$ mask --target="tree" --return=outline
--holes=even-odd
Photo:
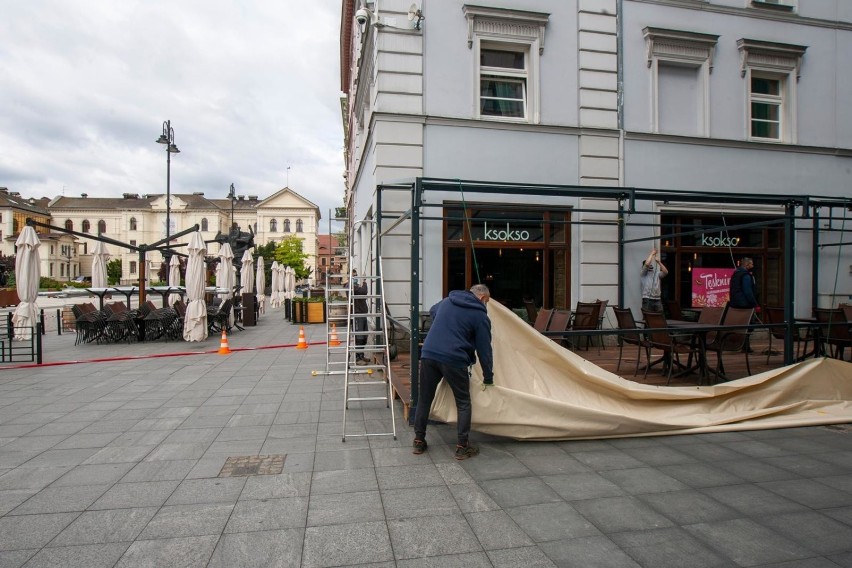
[[[111,260],[107,263],[107,275],[108,283],[111,285],[119,284],[121,279],[122,273],[122,262],[120,258],[116,258]]]
[[[282,240],[275,248],[273,255],[273,259],[278,261],[279,265],[289,266],[294,269],[297,278],[302,279],[309,277],[311,273],[310,269],[306,267],[304,261],[308,258],[308,254],[303,252],[303,242],[300,238],[292,236]]]

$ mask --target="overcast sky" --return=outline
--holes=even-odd
[[[171,157],[171,192],[176,193],[204,192],[206,197],[225,198],[232,182],[239,194],[267,197],[287,185],[292,189],[319,206],[323,219],[320,231],[326,233],[329,208],[342,205],[343,183],[342,131],[339,98],[339,28],[340,0],[110,0],[0,0],[0,184],[29,198],[67,196],[119,197],[124,193],[164,193],[166,184],[166,147],[155,142],[170,119],[180,153]]]

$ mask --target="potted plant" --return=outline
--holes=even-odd
[[[299,297],[293,298],[293,323],[325,323],[325,301],[323,296],[316,296],[314,297]]]

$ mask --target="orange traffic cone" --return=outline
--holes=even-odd
[[[298,342],[296,348],[299,349],[307,349],[308,345],[305,338],[304,330],[303,326],[300,326]]]
[[[221,338],[220,347],[217,354],[224,355],[232,353],[229,348],[227,336],[226,332],[223,328]]]
[[[330,336],[328,342],[328,346],[337,346],[342,345],[336,333],[336,324],[332,323],[332,328]]]

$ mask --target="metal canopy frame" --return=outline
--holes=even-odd
[[[41,227],[91,240],[95,240],[137,252],[139,256],[139,304],[144,304],[146,300],[146,289],[144,285],[146,265],[146,256],[148,251],[158,251],[165,257],[180,253],[173,251],[169,246],[185,246],[185,244],[168,245],[170,242],[183,236],[199,230],[199,225],[197,224],[178,233],[169,236],[150,245],[142,244],[137,246],[128,244],[99,234],[95,235],[84,233],[36,221],[28,217],[25,224],[35,227]]]
[[[419,346],[420,280],[420,237],[422,221],[446,219],[442,216],[430,217],[423,214],[428,207],[444,207],[445,203],[424,203],[423,194],[429,191],[461,194],[477,194],[538,196],[544,198],[585,198],[608,199],[617,202],[618,210],[612,221],[567,221],[566,224],[609,224],[618,226],[618,305],[624,303],[624,244],[662,238],[662,234],[644,238],[625,240],[625,226],[663,227],[660,223],[633,223],[625,219],[633,214],[659,216],[659,212],[637,211],[636,201],[702,205],[751,206],[777,206],[780,214],[774,219],[732,226],[742,228],[784,224],[784,320],[786,324],[784,347],[785,365],[793,362],[795,259],[795,231],[806,230],[813,233],[812,277],[812,307],[817,305],[819,249],[826,246],[840,246],[845,243],[819,244],[819,232],[841,232],[841,242],[850,229],[832,227],[832,221],[846,221],[845,213],[852,210],[852,198],[812,195],[764,194],[753,195],[741,192],[725,192],[650,189],[646,188],[506,183],[456,179],[419,177],[413,179],[377,184],[375,214],[378,230],[376,237],[376,271],[381,256],[382,238],[390,234],[405,221],[411,221],[410,262],[411,273],[410,290],[410,322],[411,384],[415,386],[419,363]],[[382,206],[383,196],[384,192],[410,192],[410,208],[395,216],[385,215]],[[614,213],[610,210],[574,208],[572,212],[589,212]],[[810,220],[809,228],[796,228],[797,213],[799,219]],[[844,212],[844,217],[834,216],[834,208]],[[827,230],[820,229],[820,221],[829,223]],[[826,207],[830,215],[821,217],[820,211]],[[382,226],[387,217],[391,221],[387,227]],[[412,389],[413,402],[416,406],[415,389]]]

